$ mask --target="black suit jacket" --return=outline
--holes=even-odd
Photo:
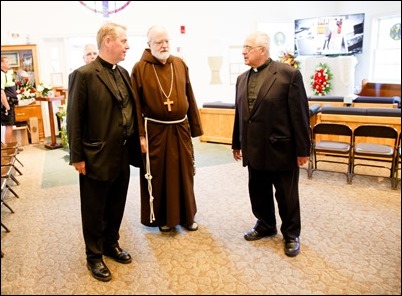
[[[247,86],[250,70],[243,73],[237,79],[236,85],[235,120],[233,132],[232,149],[242,149],[243,161],[243,166],[249,165],[255,169],[259,169],[276,171],[289,169],[297,165],[297,156],[308,156],[310,151],[309,124],[309,113],[307,96],[300,71],[286,64],[272,61],[266,72],[263,83],[255,101],[253,108],[250,113],[248,106]]]
[[[69,77],[69,95],[67,109],[67,129],[70,152],[70,163],[84,161],[86,162],[87,176],[99,180],[112,180],[120,171],[121,166],[123,130],[123,117],[118,99],[118,94],[115,93],[115,89],[111,83],[107,69],[103,67],[98,58],[96,60],[75,70]],[[138,122],[136,116],[136,101],[131,87],[129,74],[123,67],[117,66],[129,91],[130,98],[133,104],[133,111],[135,135],[129,139],[130,145],[135,146],[137,151],[130,150],[131,164],[138,166],[141,156],[141,152],[139,151]]]

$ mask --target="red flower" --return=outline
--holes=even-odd
[[[311,76],[311,84],[314,94],[322,96],[328,94],[332,87],[330,81],[332,78],[332,74],[327,65],[325,64],[320,63],[318,67],[315,69],[315,73]]]

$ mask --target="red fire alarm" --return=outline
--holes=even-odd
[[[185,34],[185,26],[183,25],[181,26],[180,27],[180,32],[181,34]]]

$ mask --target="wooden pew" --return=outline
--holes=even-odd
[[[401,97],[401,84],[382,83],[372,82],[368,82],[368,80],[363,78],[362,83],[362,87],[361,91],[356,95],[363,96],[369,96],[386,97],[390,97],[397,96]]]

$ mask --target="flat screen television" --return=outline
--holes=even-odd
[[[356,14],[349,14],[329,16],[300,19],[295,19],[295,32],[294,36],[295,46],[295,55],[308,56],[321,55],[328,56],[351,55],[363,53],[364,22],[365,13],[358,13]]]

